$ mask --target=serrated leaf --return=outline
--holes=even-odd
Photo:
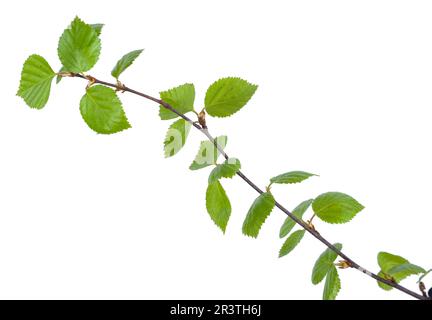
[[[225,191],[219,181],[214,182],[209,184],[206,193],[206,207],[209,214],[211,218],[218,227],[225,233],[226,228],[231,212],[231,205]]]
[[[256,198],[249,210],[245,219],[242,230],[245,235],[256,238],[258,235],[261,228],[268,216],[269,216],[275,205],[275,200],[272,194],[266,191]]]
[[[400,256],[392,254],[385,252],[378,252],[378,263],[381,269],[378,275],[389,280],[393,280],[397,283],[412,275],[420,274],[427,272],[423,268],[416,265],[412,264],[406,259]],[[390,290],[394,288],[378,281],[378,285],[385,290]]]
[[[313,284],[316,285],[322,281],[326,275],[334,265],[334,261],[335,261],[338,255],[333,251],[329,248],[327,248],[319,257],[315,263],[315,264],[313,268],[312,275],[311,279]],[[338,250],[342,250],[342,244],[338,243],[333,244]]]
[[[101,34],[104,24],[90,24],[90,25],[95,31],[98,37]],[[56,80],[56,84],[59,84],[63,78],[61,75],[57,75]],[[62,66],[59,71],[58,73],[69,71]]]
[[[64,68],[69,72],[80,73],[90,70],[97,62],[100,54],[101,46],[100,40],[94,28],[76,17],[71,23],[70,27],[65,30],[60,38],[58,48],[58,54]]]
[[[299,244],[303,237],[305,233],[305,230],[298,230],[294,232],[286,239],[279,252],[279,257],[283,257],[289,253]]]
[[[81,100],[80,107],[81,115],[89,127],[98,133],[105,134],[112,134],[130,128],[130,125],[127,119],[121,103],[114,90],[105,86],[97,85],[89,88]]]
[[[212,84],[207,90],[205,98],[205,109],[209,115],[217,117],[227,117],[237,112],[248,102],[255,92],[258,86],[250,83],[240,78],[230,77],[220,79]]]
[[[328,223],[346,223],[353,219],[357,213],[361,211],[364,207],[352,197],[346,194],[338,192],[329,192],[319,195],[314,201],[312,205],[313,210],[316,215],[322,220]]]
[[[32,108],[40,109],[45,106],[49,98],[52,80],[55,76],[55,73],[45,59],[39,55],[30,55],[24,63],[17,95],[23,98],[27,105]]]
[[[193,110],[194,101],[195,97],[195,89],[193,84],[187,83],[171,89],[166,91],[160,92],[160,99],[166,102],[179,112],[184,114]],[[167,120],[176,118],[178,115],[160,105],[159,115],[162,120]]]
[[[128,67],[132,65],[132,64],[138,56],[142,53],[143,49],[138,49],[140,50],[135,50],[128,53],[123,56],[116,64],[111,73],[112,76],[117,79],[119,78],[120,74],[124,72]]]
[[[271,183],[282,184],[288,184],[299,183],[307,179],[312,176],[317,176],[314,174],[302,171],[291,171],[271,178]]]
[[[184,146],[191,127],[191,124],[183,119],[179,119],[172,124],[171,125],[168,130],[164,142],[164,151],[165,157],[170,157],[178,153],[183,146]]]
[[[209,176],[209,183],[215,182],[216,181],[222,178],[231,178],[240,170],[241,166],[240,162],[238,159],[234,158],[230,158],[226,160],[222,164],[218,164],[212,171]]]
[[[341,284],[337,269],[333,264],[326,276],[326,279],[324,287],[323,296],[323,300],[334,300],[338,294],[341,288]]]
[[[219,150],[215,147],[214,143],[207,140],[201,142],[199,150],[194,160],[188,169],[193,170],[198,170],[206,167],[211,165],[215,165],[220,154]],[[227,143],[227,136],[220,136],[214,139],[218,145],[224,149]]]
[[[304,214],[312,203],[314,199],[310,199],[305,201],[304,201],[297,206],[292,212],[293,215],[300,219],[302,219],[302,218]],[[295,225],[296,224],[294,220],[289,217],[287,217],[284,222],[280,229],[279,235],[281,239],[282,238],[289,234],[289,233]]]

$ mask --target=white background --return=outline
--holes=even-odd
[[[291,209],[301,201],[327,191],[340,191],[350,194],[367,207],[350,224],[333,226],[316,221],[318,230],[333,242],[342,242],[347,254],[372,271],[377,271],[376,254],[381,250],[399,254],[426,268],[432,268],[432,254],[430,249],[432,157],[431,147],[432,59],[432,3],[428,1],[95,1],[14,1],[4,4],[0,14],[2,74],[0,120],[0,298],[10,298],[231,299],[321,299],[322,287],[310,283],[312,264],[325,247],[308,235],[288,257],[276,258],[282,242],[277,236],[285,215],[275,209],[256,240],[241,236],[241,224],[256,193],[238,178],[223,182],[232,201],[233,213],[225,236],[216,228],[206,213],[204,198],[208,169],[192,172],[187,169],[203,136],[193,130],[186,146],[176,157],[164,160],[162,142],[169,123],[158,120],[156,104],[125,94],[121,97],[133,129],[111,136],[96,135],[84,124],[77,107],[86,83],[79,79],[67,79],[53,88],[49,104],[42,110],[31,110],[16,95],[22,63],[32,53],[42,54],[56,70],[60,67],[56,52],[58,37],[76,14],[89,23],[104,23],[101,58],[91,74],[110,81],[110,71],[119,57],[132,49],[145,48],[144,53],[122,77],[127,85],[152,94],[186,82],[196,83],[196,109],[202,107],[205,90],[213,81],[224,76],[240,76],[260,86],[250,103],[232,118],[207,120],[215,135],[228,134],[228,153],[241,159],[244,172],[263,187],[271,176],[291,170],[303,170],[321,174],[299,185],[273,187],[274,195]],[[398,291],[384,292],[371,279],[354,270],[341,271],[342,287],[340,299],[408,299]],[[415,277],[403,282],[416,290]]]

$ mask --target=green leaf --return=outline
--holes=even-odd
[[[90,24],[90,28],[91,26],[95,31],[97,36],[101,36],[100,35],[104,26],[104,24],[96,23],[98,24]]]
[[[275,200],[272,194],[266,191],[256,198],[249,210],[245,219],[242,230],[245,235],[256,238],[258,235],[261,227],[273,209],[275,205]]]
[[[215,147],[214,143],[207,140],[201,142],[199,150],[194,160],[188,169],[192,170],[196,170],[204,168],[211,165],[215,165],[220,154],[219,150]],[[215,138],[215,142],[224,149],[227,143],[227,136],[220,136]]]
[[[179,119],[172,124],[171,125],[168,130],[164,142],[164,151],[165,157],[170,157],[178,153],[183,146],[184,146],[191,127],[191,124],[183,119]]]
[[[333,251],[329,248],[327,248],[319,257],[315,263],[312,273],[312,277],[311,279],[313,284],[316,285],[322,281],[326,275],[334,265],[334,261],[335,261],[338,255]],[[342,250],[342,244],[338,243],[333,244],[338,250]]]
[[[210,174],[209,179],[209,183],[215,182],[221,178],[231,178],[240,170],[241,166],[240,162],[238,159],[234,158],[230,158],[226,160],[225,160],[223,164],[219,164],[214,168]]]
[[[341,288],[341,284],[337,269],[333,264],[326,276],[326,279],[323,294],[323,300],[334,300],[339,292]]]
[[[225,117],[230,116],[240,110],[248,102],[255,92],[258,86],[239,78],[229,77],[220,79],[212,84],[207,90],[205,98],[205,109],[209,115],[217,117]]]
[[[218,227],[225,233],[226,228],[231,212],[231,207],[230,202],[227,196],[225,191],[219,181],[214,182],[209,184],[206,193],[206,207],[209,214],[211,218]]]
[[[303,216],[306,211],[312,203],[314,199],[310,199],[305,201],[304,201],[297,206],[292,212],[293,215],[300,219],[302,219]],[[287,217],[284,222],[280,229],[280,233],[279,234],[280,238],[282,238],[289,234],[289,233],[295,225],[296,224],[294,220],[289,217]]]
[[[305,234],[305,230],[298,230],[294,232],[293,232],[286,240],[281,248],[279,252],[279,257],[283,257],[284,256],[291,252],[300,242]]]
[[[410,262],[408,260],[400,256],[395,255],[385,252],[379,252],[377,257],[378,263],[381,269],[381,270],[378,274],[378,276],[382,277],[388,280],[392,280],[396,281],[396,279],[387,272],[396,266],[405,264]],[[383,289],[388,291],[394,288],[378,281],[378,285]]]
[[[58,54],[61,62],[65,69],[70,72],[79,73],[90,70],[96,63],[99,57],[101,48],[100,40],[95,29],[78,18],[77,16],[71,24],[70,27],[65,30],[60,38],[58,48]]]
[[[343,193],[337,192],[329,192],[319,195],[314,201],[312,205],[313,210],[316,215],[322,220],[328,223],[344,223],[348,222],[359,212],[364,208],[360,203],[350,196]]]
[[[127,119],[121,103],[114,90],[105,86],[97,85],[89,88],[81,100],[80,107],[81,115],[89,127],[98,133],[105,134],[112,134],[130,128],[130,125]]]
[[[139,49],[141,50],[135,50],[128,53],[123,56],[117,63],[111,73],[111,74],[114,78],[118,79],[121,73],[125,71],[128,67],[132,65],[132,64],[138,56],[142,53],[143,49]]]
[[[102,31],[102,27],[103,29],[104,24],[90,24],[90,28],[91,26],[95,31],[98,37],[100,35]],[[57,74],[56,80],[56,84],[59,84],[63,78],[62,76],[58,75]],[[66,72],[67,70],[62,66],[59,71],[58,73],[62,72]]]
[[[23,98],[27,105],[33,108],[41,109],[45,106],[49,98],[52,80],[55,76],[55,73],[45,59],[38,55],[31,55],[25,62],[22,70],[20,83],[17,95]]]
[[[288,184],[299,183],[307,179],[312,176],[317,176],[314,174],[302,171],[291,171],[271,178],[271,183],[284,184]]]
[[[397,283],[412,275],[420,274],[427,272],[423,268],[416,265],[412,264],[406,259],[400,256],[392,254],[385,252],[379,252],[378,257],[378,263],[381,269],[378,275],[389,280],[393,280]],[[394,288],[378,281],[378,285],[385,290],[390,290]]]
[[[187,83],[171,89],[166,91],[160,92],[160,98],[165,102],[171,105],[175,109],[180,112],[184,114],[193,110],[194,101],[195,97],[195,89],[193,84]],[[167,120],[176,118],[178,115],[160,105],[159,115],[162,120]]]

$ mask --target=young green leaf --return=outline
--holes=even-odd
[[[266,191],[256,198],[249,210],[245,219],[242,230],[245,235],[252,237],[257,238],[261,227],[273,209],[275,205],[275,200],[272,194]]]
[[[345,223],[350,221],[359,212],[364,208],[360,203],[350,196],[343,193],[337,192],[329,192],[319,195],[314,201],[312,205],[313,210],[316,215],[322,220],[328,223]]]
[[[195,96],[195,89],[193,84],[187,83],[171,89],[166,91],[160,92],[160,98],[165,102],[171,105],[173,108],[182,113],[193,111],[193,108]],[[159,115],[162,120],[167,120],[176,118],[178,115],[160,105]]]
[[[179,119],[172,124],[171,125],[168,130],[164,142],[164,151],[165,157],[170,157],[178,153],[183,146],[184,146],[191,127],[191,124],[183,119]]]
[[[121,103],[114,90],[104,86],[98,85],[89,88],[81,100],[80,107],[81,115],[89,127],[98,133],[105,134],[111,134],[130,128],[130,125],[127,119]]]
[[[323,300],[334,300],[339,292],[341,288],[341,284],[337,269],[334,265],[332,265],[326,276],[326,279],[323,294]]]
[[[381,269],[378,275],[387,279],[391,279],[398,283],[408,277],[412,275],[420,274],[427,272],[423,268],[416,265],[412,264],[406,259],[400,256],[391,254],[386,252],[379,252],[378,257],[378,263]],[[394,288],[378,281],[378,285],[385,290],[390,290]]]
[[[299,183],[307,179],[312,176],[317,176],[314,174],[302,171],[291,171],[271,178],[271,183],[282,184],[288,184]]]
[[[64,68],[69,72],[80,73],[90,70],[96,63],[99,57],[101,48],[101,43],[96,31],[93,27],[85,23],[77,17],[71,23],[70,27],[65,30],[60,38],[58,48],[58,54]]]
[[[123,56],[117,63],[111,73],[114,78],[118,79],[121,73],[123,73],[128,67],[132,65],[132,64],[138,56],[142,53],[143,49],[139,49],[141,50],[135,50],[128,53]]]
[[[281,248],[279,252],[279,257],[283,257],[289,253],[299,244],[303,237],[305,233],[305,230],[301,229],[303,230],[298,230],[292,233],[286,240]]]
[[[405,264],[410,262],[408,260],[400,256],[395,255],[385,252],[379,252],[377,257],[378,263],[381,269],[381,270],[378,274],[378,276],[385,278],[389,280],[393,280],[396,281],[396,278],[388,274],[388,271],[392,269],[392,268],[396,266]],[[379,282],[377,282],[380,287],[385,290],[389,290],[393,289],[392,287],[378,281]]]
[[[40,109],[45,106],[49,98],[52,80],[55,76],[55,73],[45,59],[38,55],[31,55],[24,63],[21,75],[20,83],[17,95],[23,98],[27,105],[32,108]]]
[[[230,116],[240,110],[248,102],[255,92],[258,86],[251,84],[245,80],[239,78],[229,77],[220,79],[212,84],[207,90],[205,98],[205,109],[209,115],[217,117],[225,117]]]
[[[226,228],[231,212],[231,205],[225,191],[219,181],[214,182],[209,184],[206,193],[206,207],[209,214],[211,218],[218,227],[225,233]]]
[[[303,216],[306,211],[312,203],[314,199],[310,199],[305,201],[304,201],[297,206],[292,212],[293,215],[300,219],[302,219]],[[279,235],[281,239],[282,238],[289,234],[289,233],[295,225],[296,224],[294,220],[289,217],[287,217],[284,222],[280,229]]]
[[[194,160],[188,169],[193,170],[198,170],[206,167],[211,165],[215,165],[220,154],[219,150],[215,147],[214,143],[206,140],[201,142],[199,150]],[[227,143],[227,136],[220,136],[215,139],[216,143],[223,149],[224,149]]]
[[[226,160],[222,164],[218,164],[212,171],[209,176],[209,183],[215,182],[221,178],[231,178],[240,170],[241,166],[240,162],[238,159],[234,158],[230,158]]]
[[[326,275],[334,265],[334,261],[335,261],[338,255],[333,251],[331,249],[327,248],[319,257],[316,262],[313,268],[312,275],[311,279],[313,284],[316,285],[322,281]],[[338,250],[342,250],[342,244],[338,243],[333,244]]]

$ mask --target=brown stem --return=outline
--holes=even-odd
[[[274,205],[314,237],[335,253],[342,258],[353,268],[380,282],[399,290],[404,293],[420,300],[431,300],[431,298],[425,297],[397,283],[379,276],[362,267],[337,248],[325,238],[301,219],[298,218],[278,202],[276,201]],[[213,137],[209,132],[207,128],[204,128],[199,124],[193,121],[184,114],[178,111],[169,104],[159,99],[135,90],[123,85],[103,81],[90,76],[92,84],[100,84],[137,95],[157,103],[161,105],[165,108],[173,112],[188,122],[205,135],[215,146],[218,149],[225,159],[229,158],[227,154],[220,145],[219,146]],[[251,187],[260,194],[264,192],[243,173],[238,170],[237,175],[247,183]],[[89,76],[71,73],[63,76],[84,78],[88,80]]]

